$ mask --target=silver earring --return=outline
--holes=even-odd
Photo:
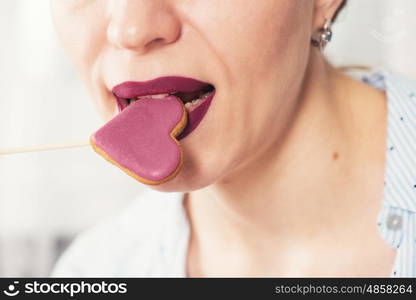
[[[316,31],[311,40],[312,45],[319,48],[322,52],[326,46],[332,39],[333,33],[331,28],[332,24],[331,20],[326,20],[324,26],[320,29]]]

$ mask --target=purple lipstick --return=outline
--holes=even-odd
[[[130,104],[145,98],[165,98],[173,95],[179,98],[183,103],[188,113],[188,122],[182,133],[178,136],[178,140],[185,138],[189,134],[196,129],[204,117],[215,95],[215,88],[211,84],[190,78],[173,76],[158,78],[144,82],[135,82],[131,81],[125,82],[114,87],[112,91],[117,100],[119,111],[121,111],[128,107]]]

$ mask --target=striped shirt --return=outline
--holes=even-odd
[[[190,228],[183,205],[183,193],[165,193],[149,190],[146,194],[133,201],[117,216],[79,235],[57,263],[52,273],[52,277],[186,277],[186,260]],[[375,87],[386,91],[388,103],[388,117],[387,164],[385,170],[385,179],[384,194],[377,222],[380,234],[391,247],[397,250],[393,269],[391,273],[391,277],[416,277],[416,83],[398,75],[382,70],[378,70],[362,77],[363,81]]]
[[[363,81],[387,92],[388,104],[388,123],[387,154],[387,163],[385,172],[384,193],[381,210],[378,219],[378,227],[382,236],[390,246],[397,249],[395,261],[391,277],[416,277],[416,83],[396,74],[392,74],[383,70],[379,70],[363,78]]]

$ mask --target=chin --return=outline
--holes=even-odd
[[[156,185],[150,185],[149,187],[155,190],[163,192],[189,192],[201,189],[206,187],[214,183],[218,177],[213,174],[210,174],[211,172],[207,170],[205,172],[201,170],[197,171],[196,169],[191,167],[184,164],[180,172],[172,179],[164,183]]]

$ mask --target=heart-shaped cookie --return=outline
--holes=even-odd
[[[131,104],[120,113],[91,136],[90,142],[96,152],[134,178],[145,184],[154,185],[163,183],[175,177],[180,170],[183,162],[183,156],[180,144],[176,138],[183,130],[187,122],[187,112],[181,100],[173,95],[163,98],[147,98],[138,100]]]

